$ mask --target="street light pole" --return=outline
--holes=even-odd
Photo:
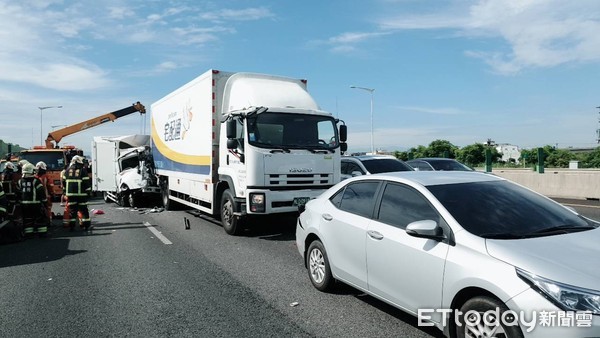
[[[40,145],[43,145],[43,136],[42,138],[43,133],[42,116],[42,114],[43,110],[51,108],[62,108],[62,105],[58,106],[48,106],[38,107],[40,111]]]
[[[375,154],[374,140],[373,119],[373,93],[375,89],[357,86],[352,86],[349,88],[358,89],[359,89],[370,92],[370,114],[371,134],[371,154]]]

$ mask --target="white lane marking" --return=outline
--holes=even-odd
[[[563,203],[562,203],[563,205],[575,207],[593,208],[597,208],[596,209],[600,208],[600,206],[589,205],[581,204]]]
[[[170,244],[174,244],[169,240],[163,235],[155,228],[148,222],[144,222],[144,225],[160,240],[165,244],[169,245]]]

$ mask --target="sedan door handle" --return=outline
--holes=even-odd
[[[384,238],[384,236],[380,233],[379,232],[370,230],[371,231],[367,231],[367,234],[372,238],[376,240],[380,240]]]
[[[327,221],[330,221],[334,218],[329,214],[324,214],[323,213],[322,218]]]

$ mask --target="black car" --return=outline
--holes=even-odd
[[[406,161],[406,163],[416,170],[421,171],[473,171],[473,169],[459,162],[454,159],[444,158],[420,158]]]
[[[387,172],[406,171],[413,171],[413,168],[402,161],[392,156],[384,155],[363,155],[361,156],[347,156],[341,158],[341,176],[342,180],[350,177]]]

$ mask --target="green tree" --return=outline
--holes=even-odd
[[[533,150],[529,149],[522,149],[521,151],[521,155],[520,159],[524,164],[525,165],[529,165],[537,162],[537,151],[534,152]]]
[[[442,157],[455,158],[457,152],[459,148],[446,140],[439,140],[439,139],[430,143],[427,149],[425,157]]]
[[[413,159],[418,158],[427,157],[428,152],[426,151],[429,149],[422,145],[420,145],[415,148],[410,148],[408,152],[412,154],[412,157]]]
[[[486,146],[480,143],[468,145],[460,149],[457,153],[456,159],[461,162],[472,167],[478,166],[480,164],[485,163],[485,150]]]
[[[586,154],[581,154],[580,161],[582,161],[582,167],[587,168],[600,168],[600,147],[597,147],[593,152]]]
[[[564,168],[568,167],[570,161],[576,158],[576,156],[567,150],[563,149],[556,149],[556,147],[549,145],[545,145],[547,146],[542,147],[544,156],[544,167]],[[534,148],[532,149],[525,149],[521,151],[521,159],[526,160],[526,164],[535,165],[538,163],[538,148]]]
[[[545,159],[545,166],[549,167],[560,168],[568,168],[569,162],[575,158],[575,155],[567,150],[563,149],[557,149],[551,148],[553,149],[548,149],[548,154]]]
[[[405,161],[409,160],[409,153],[406,151],[397,151],[397,150],[393,152],[393,155],[398,159]]]

